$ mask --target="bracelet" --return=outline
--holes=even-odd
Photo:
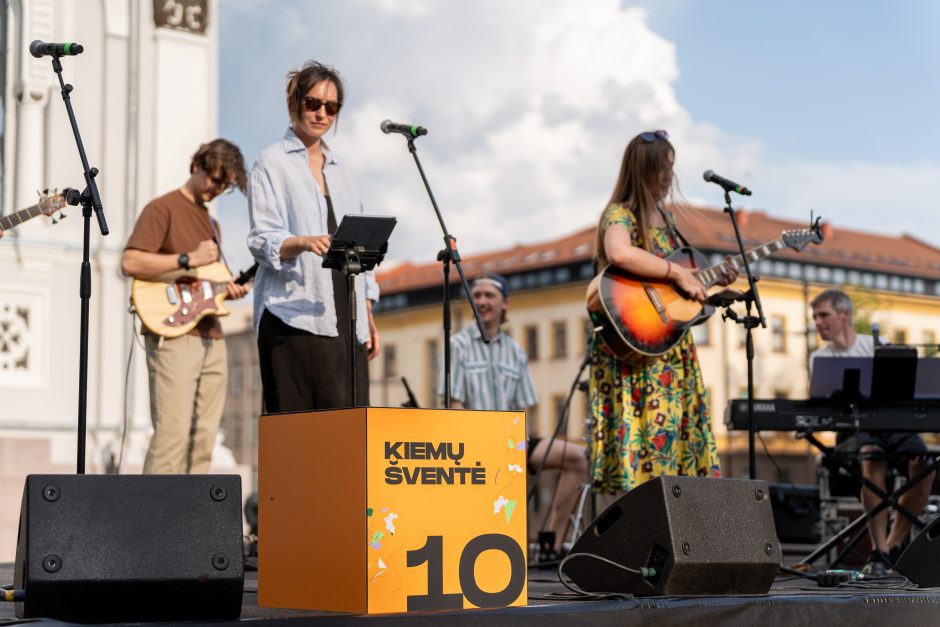
[[[672,265],[670,261],[666,259],[667,263],[667,268],[666,273],[663,278],[668,280],[672,272]]]

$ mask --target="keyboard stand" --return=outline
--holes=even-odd
[[[926,468],[893,491],[886,492],[866,478],[848,462],[844,455],[835,452],[834,447],[827,446],[816,438],[811,429],[798,433],[826,457],[835,460],[839,468],[870,490],[881,500],[871,511],[865,512],[848,525],[818,547],[797,564],[810,565],[833,549],[846,538],[855,534],[846,546],[829,566],[832,567],[838,564],[867,531],[867,523],[871,518],[887,508],[892,508],[900,514],[907,517],[916,528],[921,529],[925,527],[925,523],[918,517],[898,503],[899,497],[932,474],[940,465],[940,454],[929,452],[921,457],[931,457],[932,461]]]

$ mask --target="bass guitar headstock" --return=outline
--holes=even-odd
[[[785,245],[797,251],[802,251],[808,244],[821,244],[824,238],[820,217],[813,219],[811,214],[811,224],[809,229],[797,229],[784,231],[782,235],[782,240]]]

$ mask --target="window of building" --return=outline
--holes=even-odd
[[[382,347],[382,353],[384,357],[384,378],[389,379],[398,378],[397,348],[395,344],[387,344]]]
[[[785,318],[780,315],[772,315],[771,318],[772,342],[774,352],[786,352],[786,329]]]
[[[525,413],[527,434],[534,436],[540,436],[542,432],[539,422],[539,406],[537,402],[536,404],[526,408]]]
[[[565,407],[566,395],[553,395],[554,418],[555,422],[552,426],[554,430],[560,422],[562,420]]]
[[[710,345],[710,333],[709,331],[710,321],[707,320],[701,324],[691,327],[691,333],[694,341],[697,346],[702,347]]]
[[[528,359],[531,363],[539,359],[538,340],[538,327],[534,325],[525,326],[524,332],[525,342],[525,347]]]
[[[440,349],[437,339],[430,339],[426,341],[425,353],[426,355],[426,389],[427,391],[425,400],[426,407],[433,408],[439,406],[439,387],[443,378],[440,370],[441,366],[440,361]]]
[[[818,336],[814,328],[808,329],[806,334],[807,340],[807,346],[810,351],[816,350],[819,344],[818,341]]]
[[[840,285],[846,283],[846,271],[840,268],[832,269],[832,282]]]
[[[552,323],[552,340],[553,344],[552,355],[553,359],[562,359],[567,357],[567,326],[565,321],[556,321]]]
[[[937,338],[935,332],[931,330],[925,330],[923,333],[923,343],[924,345],[922,353],[924,356],[928,356],[938,353]]]

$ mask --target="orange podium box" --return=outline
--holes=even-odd
[[[357,408],[349,409],[264,415],[259,418],[259,537],[258,606],[368,613],[525,605],[527,600],[526,563],[526,482],[525,417],[523,411],[507,412],[389,408]]]

